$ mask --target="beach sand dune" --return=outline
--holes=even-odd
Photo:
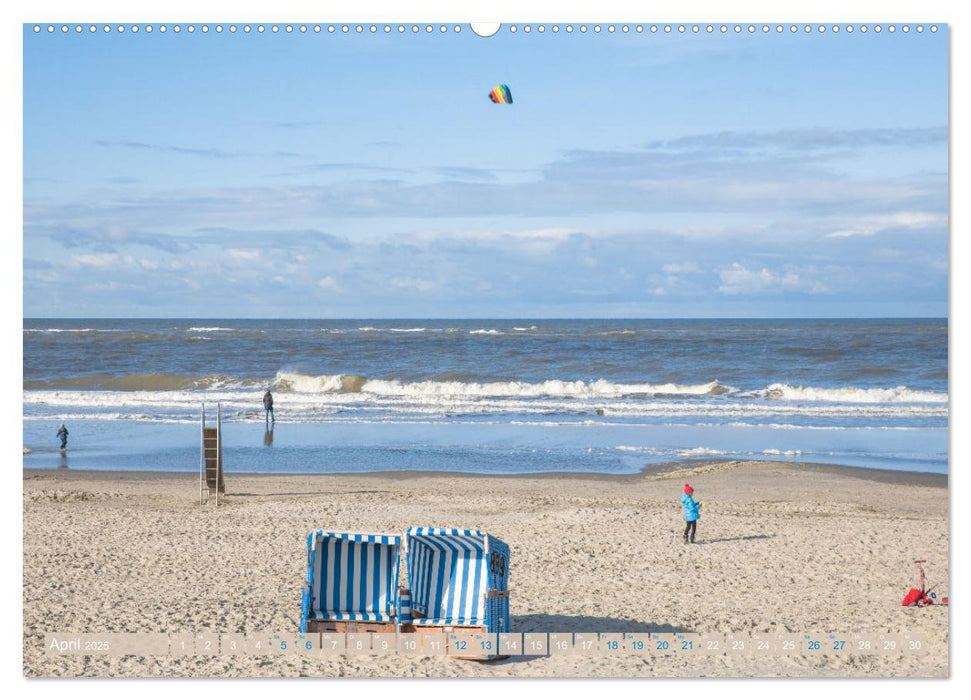
[[[246,476],[227,474],[228,499],[218,507],[200,507],[195,475],[24,470],[24,674],[32,676],[946,676],[948,672],[948,607],[904,608],[899,603],[916,578],[913,559],[928,559],[928,574],[945,594],[948,571],[948,502],[946,477],[779,463],[726,462],[678,465],[629,477],[592,477],[562,474],[539,477],[497,477],[420,474]],[[371,657],[53,657],[41,649],[46,632],[293,632],[298,629],[307,532],[318,529],[400,533],[414,525],[478,528],[495,534],[511,545],[512,631],[563,632],[638,632],[653,631],[868,634],[914,632],[926,635],[925,652],[891,656],[846,656],[544,657],[485,663],[437,658]],[[699,545],[683,545],[680,494],[686,480],[707,504],[698,527]]]

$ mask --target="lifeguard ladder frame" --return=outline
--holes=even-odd
[[[217,401],[216,406],[216,428],[207,427],[206,410],[206,404],[202,404],[201,416],[200,489],[200,505],[207,503],[214,496],[215,505],[219,506],[219,494],[225,495],[225,486],[223,476],[223,467],[221,433],[221,405]]]

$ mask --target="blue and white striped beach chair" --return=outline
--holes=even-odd
[[[410,623],[417,627],[436,626],[444,628],[475,627],[481,632],[496,633],[509,631],[509,590],[508,586],[509,546],[495,537],[481,531],[419,527],[407,530],[405,539],[408,585],[410,592]]]
[[[341,533],[319,530],[309,534],[307,545],[307,575],[302,598],[300,632],[346,631],[396,631],[398,622],[398,581],[400,536],[393,535]]]

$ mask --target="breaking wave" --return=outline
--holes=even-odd
[[[367,381],[366,377],[355,375],[305,375],[293,372],[282,371],[277,373],[272,385],[277,391],[304,394],[337,393],[358,393]]]
[[[119,329],[96,329],[92,328],[70,329],[57,328],[35,329],[28,328],[23,330],[24,333],[96,333],[123,332]]]
[[[316,376],[280,371],[272,384],[279,390],[300,393],[363,393],[378,396],[420,398],[451,397],[522,397],[606,398],[721,395],[735,390],[716,382],[697,385],[657,384],[618,384],[603,380],[589,382],[579,381],[550,380],[534,383],[516,381],[487,383],[452,381],[429,381],[407,382],[391,379],[371,379],[357,375],[322,375]]]
[[[820,401],[850,403],[945,403],[949,400],[947,394],[943,393],[911,390],[904,386],[886,389],[880,388],[867,389],[852,387],[822,388],[795,386],[776,383],[753,393],[756,397],[774,400],[799,401]]]
[[[753,391],[743,391],[715,380],[698,384],[652,383],[617,383],[602,379],[587,382],[552,379],[540,382],[508,381],[483,382],[430,380],[409,382],[396,379],[371,378],[353,374],[311,375],[282,369],[271,379],[264,377],[241,377],[219,374],[196,376],[164,374],[142,374],[120,375],[96,374],[73,378],[24,381],[24,390],[160,391],[257,390],[270,387],[277,392],[308,395],[321,394],[362,394],[377,398],[399,398],[420,401],[431,401],[444,398],[473,400],[482,398],[527,399],[544,397],[566,399],[685,399],[708,397],[721,397],[738,400],[762,400],[770,402],[863,404],[947,404],[947,393],[911,390],[906,387],[868,389],[853,387],[820,388],[775,384]]]
[[[694,448],[677,450],[677,455],[684,457],[692,457],[715,456],[728,454],[725,451],[712,448],[702,447],[696,447]]]

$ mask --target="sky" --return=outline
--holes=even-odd
[[[24,27],[24,317],[509,318],[583,317],[597,318],[946,316],[948,257],[948,110],[947,33],[737,33],[508,32],[485,39],[463,32],[264,33],[36,33]],[[487,93],[500,82],[511,87],[514,105],[493,105]]]

